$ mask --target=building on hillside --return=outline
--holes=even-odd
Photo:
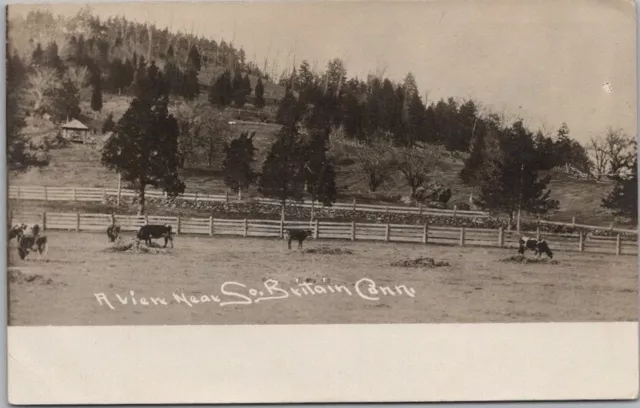
[[[81,140],[83,144],[86,144],[88,134],[90,129],[76,118],[62,125],[62,134],[65,139],[72,141],[79,141]]]

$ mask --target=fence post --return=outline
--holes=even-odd
[[[538,225],[536,231],[536,239],[539,240],[540,240],[540,225]]]
[[[390,212],[389,211],[389,206],[387,202],[385,212],[386,213]]]
[[[580,252],[584,252],[584,235],[582,231],[580,231],[579,234],[579,250]]]
[[[74,186],[72,189],[72,199],[75,203],[76,199],[76,189]]]
[[[238,201],[242,201],[242,191],[239,187],[238,192]]]
[[[428,240],[428,225],[426,222],[423,227],[423,236],[422,238],[423,244],[426,244]]]
[[[453,210],[453,216],[455,219],[457,212],[457,205],[454,205]]]
[[[47,201],[48,201],[48,197],[47,186],[44,186],[44,200]]]
[[[43,212],[41,216],[41,220],[42,228],[43,231],[46,230],[46,212]]]
[[[194,197],[194,202],[198,203],[197,202],[198,198],[198,193],[196,190]]]
[[[504,228],[501,226],[498,231],[498,244],[500,248],[504,247]]]
[[[229,194],[228,190],[229,189],[225,190],[225,202],[228,203],[229,201]]]
[[[148,215],[146,213],[144,217],[145,223],[145,225],[148,225],[149,223],[148,219]]]
[[[116,206],[120,207],[121,193],[121,175],[122,174],[118,173],[118,186],[117,191]]]
[[[177,217],[177,226],[176,235],[179,235],[180,231],[181,223],[181,218],[179,214]]]
[[[460,231],[460,246],[464,246],[465,244],[465,229],[463,226]]]
[[[248,236],[248,221],[245,217],[244,222],[244,230],[243,234],[245,238],[246,237]]]
[[[353,210],[355,213],[357,206],[355,197],[352,202]]]
[[[106,188],[103,188],[103,202],[105,202],[106,204],[107,200],[107,192]]]
[[[389,242],[390,240],[390,225],[388,224],[386,224],[385,237],[385,242]]]
[[[18,206],[20,202],[20,186],[17,186],[17,196]]]
[[[356,237],[356,225],[355,221],[352,221],[351,230],[351,240],[354,241],[355,241]]]
[[[314,239],[318,239],[319,237],[319,221],[317,218],[315,221],[314,235]]]
[[[281,218],[280,223],[280,229],[279,234],[280,232],[280,238],[283,239],[284,237],[284,220],[285,219]]]
[[[422,206],[422,202],[419,202],[419,216],[422,216],[423,210]]]
[[[76,213],[76,231],[80,231],[80,213]]]
[[[214,232],[213,223],[213,218],[211,215],[209,218],[209,235],[212,236],[213,236]]]
[[[616,237],[616,255],[621,255],[621,238],[620,234],[617,234]]]
[[[576,219],[574,215],[572,218],[572,226],[575,227]]]
[[[519,208],[517,212],[516,229],[519,234],[520,232],[521,214],[521,210]]]

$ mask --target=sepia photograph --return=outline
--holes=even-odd
[[[581,0],[573,1],[439,0],[435,1],[157,2],[10,4],[6,9],[7,304],[9,328],[118,328],[205,326],[219,331],[276,326],[292,331],[301,325],[374,325],[397,337],[404,325],[607,324],[633,324],[632,348],[614,350],[623,361],[637,359],[638,283],[638,230],[636,24],[636,3],[624,0]],[[637,382],[637,367],[608,373],[622,385]],[[316,402],[341,398],[327,390],[310,398]],[[9,337],[9,349],[28,346]],[[459,390],[461,399],[475,398]]]

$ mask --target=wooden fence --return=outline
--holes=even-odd
[[[123,231],[135,232],[144,224],[169,224],[177,234],[218,236],[222,235],[282,238],[285,230],[291,228],[312,230],[315,239],[334,239],[358,241],[402,242],[411,243],[517,248],[520,235],[516,232],[502,229],[459,228],[423,225],[386,224],[345,222],[256,220],[250,219],[230,219],[183,217],[120,215],[102,214],[20,212],[10,214],[10,223],[40,224],[45,230],[104,232],[114,219]],[[622,236],[604,237],[581,234],[550,234],[542,233],[538,230],[537,235],[547,240],[553,251],[571,251],[633,255],[637,255],[637,237]]]
[[[134,190],[111,188],[50,187],[46,186],[9,186],[9,199],[24,200],[64,201],[100,202],[109,197],[116,197],[118,202],[120,197],[134,197],[138,195]],[[341,202],[333,203],[331,208],[338,210],[346,210],[366,212],[428,215],[437,216],[452,216],[482,218],[489,217],[489,213],[481,211],[470,211],[458,210],[455,206],[452,210],[410,206],[377,205],[357,203],[355,199],[350,203]],[[218,195],[195,193],[180,194],[179,199],[197,202],[243,202],[242,197],[226,194]],[[264,198],[251,198],[251,202],[268,205],[281,206],[281,201]],[[305,208],[321,208],[322,204],[317,201],[313,203],[309,201],[300,202],[290,201],[293,205]],[[147,198],[162,198],[166,195],[162,191],[148,189],[145,194]]]

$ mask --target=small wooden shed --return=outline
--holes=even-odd
[[[90,129],[85,125],[78,120],[74,119],[62,125],[62,134],[64,138],[72,141],[81,139],[84,145],[86,143],[86,138],[88,133]]]

